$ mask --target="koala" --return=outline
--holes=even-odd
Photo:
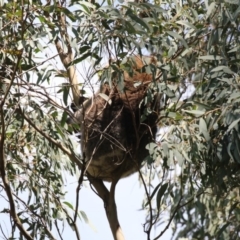
[[[107,83],[102,84],[99,91],[91,98],[84,101],[79,109],[74,112],[74,121],[80,124],[81,132],[81,147],[82,153],[86,166],[86,170],[92,177],[111,182],[115,179],[126,177],[139,170],[144,160],[149,154],[146,145],[152,141],[154,141],[157,130],[157,125],[159,101],[159,95],[153,92],[153,102],[147,105],[143,103],[150,85],[153,81],[152,74],[140,71],[146,63],[139,57],[134,57],[133,74],[130,76],[127,72],[123,72],[124,83],[124,87],[121,91],[113,78],[111,88]],[[145,113],[145,119],[142,121],[141,116]],[[151,110],[146,115],[147,110]]]

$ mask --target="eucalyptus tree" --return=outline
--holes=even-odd
[[[146,212],[146,222],[143,227],[147,239],[160,239],[169,227],[173,228],[173,238],[184,237],[190,239],[239,239],[240,224],[239,195],[240,144],[239,125],[240,118],[239,107],[239,19],[239,0],[213,1],[110,1],[76,1],[44,1],[36,0],[6,1],[0,0],[0,119],[1,123],[0,142],[0,162],[2,215],[10,217],[11,229],[10,234],[1,227],[2,236],[6,238],[29,239],[61,238],[61,222],[68,224],[76,234],[76,239],[80,239],[79,223],[78,218],[88,220],[78,203],[83,180],[87,180],[104,201],[108,218],[114,239],[124,239],[116,213],[113,218],[109,217],[110,210],[117,213],[114,196],[98,178],[94,178],[87,174],[87,165],[79,150],[80,143],[72,135],[81,130],[79,124],[67,125],[67,118],[74,116],[69,107],[72,101],[77,109],[82,107],[78,100],[96,91],[95,85],[106,82],[111,86],[113,79],[117,80],[117,86],[124,91],[124,73],[133,76],[134,63],[130,60],[133,55],[143,59],[145,54],[154,59],[154,63],[146,61],[137,72],[151,74],[153,83],[142,101],[147,105],[152,101],[154,91],[162,96],[157,121],[159,136],[145,146],[149,153],[139,170],[139,179],[145,190],[142,207]],[[64,200],[65,196],[64,175],[79,176],[75,206]],[[160,224],[165,224],[161,232],[153,233],[153,229]],[[168,222],[162,223],[162,216],[169,215]],[[149,112],[145,111],[142,115],[142,122],[148,116]]]

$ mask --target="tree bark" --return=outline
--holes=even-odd
[[[114,240],[123,240],[125,239],[121,228],[118,220],[117,209],[115,201],[115,190],[117,182],[118,181],[113,181],[111,185],[110,191],[107,189],[102,180],[92,178],[91,176],[88,176],[90,182],[94,187],[96,189],[97,193],[104,203],[105,210],[110,227],[114,238]]]

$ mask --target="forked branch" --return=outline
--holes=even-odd
[[[107,189],[102,180],[94,178],[90,176],[88,176],[90,182],[94,187],[96,190],[99,197],[103,200],[106,214],[114,239],[115,240],[123,240],[125,239],[120,225],[118,220],[117,209],[115,201],[115,190],[118,180],[112,182],[111,186],[110,191]]]

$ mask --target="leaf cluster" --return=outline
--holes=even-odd
[[[152,73],[153,83],[144,100],[145,105],[152,101],[154,93],[158,92],[162,96],[158,122],[160,131],[157,141],[148,144],[149,156],[146,160],[146,167],[142,171],[146,193],[143,208],[148,211],[145,230],[150,240],[152,226],[162,223],[162,215],[169,213],[169,220],[162,232],[158,233],[156,239],[161,237],[171,224],[175,238],[184,237],[191,239],[238,239],[240,230],[239,193],[240,146],[239,77],[239,15],[240,9],[234,1],[162,1],[124,2],[120,4],[113,1],[71,1],[69,5],[54,1],[23,1],[19,4],[14,1],[0,1],[0,80],[1,140],[0,148],[4,154],[6,170],[1,172],[2,177],[5,172],[10,183],[15,203],[20,205],[17,215],[33,238],[52,238],[51,231],[54,225],[58,229],[56,219],[65,219],[76,231],[76,222],[66,208],[77,210],[69,203],[60,202],[65,195],[63,173],[67,172],[74,176],[82,162],[75,146],[76,142],[71,139],[72,130],[66,124],[67,114],[71,115],[67,105],[71,97],[69,84],[65,79],[68,72],[55,63],[60,61],[55,50],[56,41],[60,41],[65,52],[70,49],[73,57],[67,67],[76,66],[77,74],[84,79],[80,85],[82,92],[94,89],[92,79],[99,74],[100,80],[111,84],[114,78],[121,90],[124,86],[123,79],[124,70],[131,76],[134,65],[131,61],[131,55],[154,55],[155,63],[147,63],[139,72]],[[99,65],[107,61],[108,66],[99,71]],[[77,215],[86,219],[84,213],[77,211]],[[142,116],[143,121],[151,109]],[[2,189],[6,191],[6,186],[1,182]],[[151,183],[157,180],[157,187]]]

